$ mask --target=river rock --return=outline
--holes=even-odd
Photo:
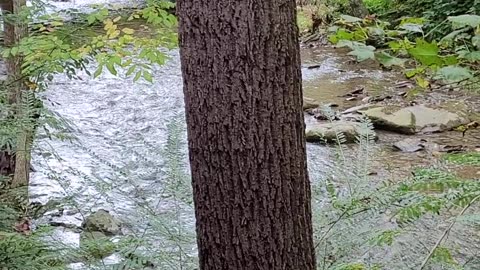
[[[312,109],[319,107],[320,103],[315,100],[311,98],[304,97],[303,100],[303,110],[307,110]]]
[[[309,142],[316,142],[331,143],[336,142],[337,138],[337,133],[341,132],[345,135],[346,143],[352,143],[356,142],[356,138],[360,135],[361,131],[361,125],[360,123],[344,121],[334,121],[336,122],[324,123],[319,123],[307,128],[306,133],[306,140]]]
[[[409,153],[421,151],[425,149],[425,144],[427,141],[423,139],[417,138],[406,138],[406,139],[396,142],[393,145],[394,148],[400,151]]]
[[[88,216],[82,225],[85,231],[90,232],[101,232],[107,235],[117,235],[121,233],[121,223],[106,210],[101,209]]]
[[[369,109],[363,112],[363,114],[370,118],[374,125],[378,128],[405,134],[426,133],[431,133],[440,132],[454,128],[469,122],[469,119],[461,114],[453,113],[443,109],[433,109],[420,105],[416,105],[404,108],[394,107],[381,107]]]

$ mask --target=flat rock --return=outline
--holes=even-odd
[[[459,113],[453,113],[443,109],[433,109],[420,105],[410,106],[411,107],[401,108],[392,106],[390,107],[381,107],[369,109],[363,112],[363,114],[370,118],[374,125],[378,128],[405,134],[426,133],[432,133],[445,131],[469,123],[469,119]]]
[[[398,150],[404,152],[412,153],[413,152],[421,151],[425,149],[425,144],[427,141],[423,139],[415,138],[408,138],[397,142],[393,144],[393,147]]]
[[[334,121],[336,122],[322,123],[316,124],[307,128],[306,133],[306,140],[309,142],[335,143],[337,139],[337,133],[343,133],[346,141],[345,143],[355,143],[357,139],[361,132],[361,125],[360,123],[345,121]],[[376,134],[372,134],[372,135],[376,138]]]
[[[303,97],[303,110],[307,110],[312,109],[319,107],[320,103],[314,99],[305,97]]]

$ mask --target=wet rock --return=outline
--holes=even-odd
[[[356,106],[348,109],[342,112],[342,114],[349,114],[358,112],[364,110],[366,110],[375,106],[376,105],[370,104],[361,104],[363,105]]]
[[[337,111],[327,111],[324,109],[316,109],[312,110],[312,115],[313,115],[315,119],[322,121],[331,121],[340,120],[339,115]]]
[[[306,133],[306,141],[310,142],[334,143],[337,139],[337,133],[343,133],[347,143],[352,143],[356,142],[356,138],[360,135],[361,131],[361,127],[359,123],[354,122],[342,121],[335,121],[337,122],[324,123],[318,124],[307,128]]]
[[[49,217],[48,222],[49,225],[56,227],[61,227],[71,229],[77,231],[81,231],[82,223],[82,218],[80,214],[76,214],[78,215],[72,215],[68,216],[68,215],[57,216],[53,216]]]
[[[360,95],[363,95],[364,91],[364,87],[358,87],[360,88],[356,88],[356,89],[351,91],[346,94],[341,96],[342,97],[356,97]]]
[[[423,139],[415,138],[408,138],[403,140],[402,140],[395,143],[393,145],[394,148],[400,151],[409,153],[421,151],[425,149],[425,144],[427,141]]]
[[[101,232],[107,235],[117,235],[121,233],[121,223],[107,211],[101,209],[87,217],[82,226],[86,232]]]
[[[440,132],[454,128],[469,122],[468,119],[460,114],[454,113],[441,109],[434,109],[419,105],[404,108],[394,107],[381,107],[369,109],[363,112],[363,114],[370,118],[375,126],[378,128],[405,134],[426,133],[431,133]]]
[[[303,110],[307,110],[312,109],[319,107],[320,103],[315,100],[311,98],[304,97],[303,100]]]

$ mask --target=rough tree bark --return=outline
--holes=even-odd
[[[310,185],[307,172],[299,48],[295,0],[252,0],[248,1],[206,0],[179,0],[176,5],[179,18],[179,36],[188,131],[189,151],[197,228],[197,239],[201,270],[223,269],[270,270],[315,270],[315,259],[312,235]]]
[[[32,133],[31,128],[22,124],[19,128],[15,150],[15,161],[5,162],[5,164],[9,164],[14,166],[14,176],[11,185],[14,188],[28,185],[30,166],[30,149]],[[21,65],[22,61],[21,57],[11,57],[6,60],[8,78],[7,82],[8,88],[8,101],[13,109],[13,114],[16,120],[20,123],[26,122],[29,120],[27,115],[22,110],[23,95],[25,91],[22,78]],[[20,20],[5,22],[4,38],[5,46],[10,47],[15,46],[21,39],[27,35],[27,26]],[[26,0],[1,1],[1,7],[4,13],[17,14],[26,6]],[[5,158],[10,156],[4,155]]]

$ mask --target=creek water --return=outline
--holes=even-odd
[[[182,248],[184,254],[191,255],[190,259],[172,257],[170,262],[160,269],[188,269],[195,261],[194,219],[193,210],[188,198],[190,194],[181,71],[178,50],[167,52],[170,59],[165,65],[154,69],[154,84],[143,81],[135,83],[128,77],[103,74],[95,80],[85,74],[79,74],[81,80],[70,80],[63,76],[56,76],[49,88],[41,97],[50,111],[64,121],[67,128],[58,131],[59,135],[72,139],[48,138],[46,131],[40,131],[36,139],[32,165],[36,170],[32,175],[29,192],[32,200],[44,204],[50,201],[60,201],[64,210],[61,216],[52,218],[49,213],[37,223],[48,223],[53,221],[59,226],[52,236],[54,242],[78,247],[80,236],[77,229],[87,214],[99,209],[107,209],[123,222],[127,234],[145,235],[157,240],[151,242],[159,250],[166,250],[166,257]],[[376,67],[348,64],[348,58],[342,53],[332,49],[318,48],[302,48],[304,95],[328,103],[337,103],[341,109],[352,107],[361,101],[347,101],[340,96],[360,86],[365,87],[372,95],[395,91],[394,83],[402,79],[395,72],[383,72]],[[407,236],[403,237],[392,247],[371,251],[365,251],[363,256],[387,264],[389,269],[413,269],[432,246],[445,228],[446,223],[438,223],[432,218],[421,223]],[[402,177],[407,177],[415,166],[435,165],[438,159],[425,153],[401,153],[392,151],[391,144],[406,136],[380,131],[379,141],[372,146],[373,154],[371,169],[375,174],[371,181],[393,180],[401,181]],[[310,179],[315,183],[323,183],[337,167],[334,147],[317,144],[307,144]],[[457,249],[462,262],[468,261],[480,248],[479,231],[457,225],[452,231],[448,242]],[[460,138],[457,133],[450,132],[439,135],[428,135],[433,140],[444,143],[461,143],[471,145],[478,143],[477,136]],[[382,226],[388,228],[393,226],[389,220],[383,220],[379,223],[371,223],[372,229]],[[353,159],[357,146],[347,146],[346,155]],[[323,189],[314,203],[322,204],[327,197]],[[151,216],[162,217],[163,224],[151,224]],[[170,237],[148,234],[160,230]],[[181,235],[189,235],[181,240],[182,246],[176,245]],[[468,173],[476,174],[479,168],[471,168]],[[315,120],[306,114],[307,124]],[[320,67],[311,69],[307,67],[315,64]],[[72,6],[61,3],[61,8]],[[408,259],[402,254],[413,254]],[[479,269],[476,263],[471,269]]]

